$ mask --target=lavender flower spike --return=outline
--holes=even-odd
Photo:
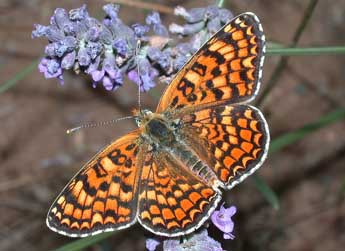
[[[222,205],[220,209],[213,212],[211,216],[212,223],[219,229],[224,233],[223,236],[224,239],[232,239],[232,241],[235,237],[232,233],[234,229],[234,223],[231,217],[235,214],[237,210],[235,206],[231,206],[230,208],[226,208]]]

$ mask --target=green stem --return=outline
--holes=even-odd
[[[315,131],[340,120],[345,120],[345,108],[341,108],[328,114],[320,118],[315,122],[306,125],[298,129],[291,132],[287,133],[272,140],[269,151],[270,153],[275,152],[281,149],[286,146],[290,145],[295,142],[305,137],[306,135]]]
[[[218,2],[218,6],[219,8],[223,7],[224,3],[224,0],[219,0]]]
[[[0,86],[0,94],[4,92],[15,85],[18,82],[23,79],[34,70],[37,66],[38,61],[36,60],[26,67],[21,71],[15,75],[15,76],[10,79],[6,81],[2,84]]]
[[[298,56],[311,55],[309,56],[316,55],[322,55],[341,54],[345,53],[345,47],[343,46],[336,46],[332,47],[314,47],[298,48],[294,47],[286,48],[268,48],[266,54],[267,55],[276,56],[274,55],[283,56]]]

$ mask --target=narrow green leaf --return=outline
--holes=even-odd
[[[262,178],[256,175],[252,175],[252,179],[253,179],[255,184],[258,189],[262,194],[264,197],[271,205],[275,210],[279,210],[280,206],[279,199],[277,195],[267,184]]]
[[[315,131],[330,124],[342,119],[345,119],[345,108],[341,108],[326,115],[322,117],[318,120],[314,122],[304,126],[301,128],[291,132],[278,137],[271,142],[269,152],[274,152],[279,150],[286,146],[291,144],[305,137],[306,135]]]
[[[270,153],[275,152],[281,149],[286,146],[291,144],[305,137],[306,135],[324,127],[341,119],[345,119],[345,108],[343,108],[330,113],[320,118],[317,121],[304,126],[301,128],[291,132],[283,135],[273,140],[272,141],[270,147]],[[257,175],[253,175],[253,179],[258,189],[263,195],[266,200],[271,204],[274,209],[279,209],[279,200],[277,194],[270,188],[268,184]]]
[[[14,77],[6,81],[2,84],[0,86],[0,94],[4,92],[12,87],[16,84],[21,80],[23,79],[29,74],[37,67],[38,62],[39,61],[35,60],[26,67],[21,71],[17,73]]]
[[[297,48],[287,48],[269,47],[267,50],[266,54],[268,55],[275,56],[273,55],[282,56],[310,56],[315,55],[313,56],[320,55],[327,55],[344,54],[345,52],[345,47],[343,46],[337,46],[333,47],[317,47]]]
[[[108,233],[104,233],[93,236],[83,238],[72,242],[60,247],[60,248],[53,250],[56,251],[77,251],[90,246],[115,234],[113,233],[115,232],[106,232]]]

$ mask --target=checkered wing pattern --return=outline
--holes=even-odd
[[[143,226],[154,233],[171,237],[189,233],[193,231],[206,221],[220,199],[220,192],[213,189],[192,174],[188,167],[179,162],[167,153],[152,153],[146,155],[141,176],[139,199],[139,213],[138,220]]]
[[[80,237],[98,233],[127,227],[136,221],[137,197],[138,189],[137,185],[138,181],[140,165],[140,154],[137,142],[139,134],[136,130],[135,132],[130,133],[111,144],[101,151],[83,167],[79,173],[71,180],[53,204],[48,213],[47,224],[51,229],[65,235],[73,237]]]
[[[172,82],[167,88],[157,108],[157,112],[174,111],[183,108],[188,108],[197,109],[197,106],[212,104],[225,104],[243,102],[247,102],[253,99],[257,93],[259,88],[265,48],[265,39],[260,22],[254,14],[250,13],[245,13],[236,17],[219,31],[207,42],[200,49],[180,71]]]
[[[222,183],[222,186],[230,189],[259,168],[266,157],[268,149],[269,137],[268,126],[263,116],[259,110],[249,105],[232,105],[234,106],[215,107],[206,109],[183,116],[183,121],[184,127],[181,132],[188,145],[199,155],[200,159],[203,159],[214,172]]]

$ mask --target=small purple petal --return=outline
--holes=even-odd
[[[69,13],[69,18],[74,21],[80,21],[85,19],[90,16],[89,15],[87,11],[86,5],[85,3],[82,7],[75,9],[70,10]]]
[[[223,204],[220,209],[213,212],[211,216],[211,220],[214,225],[225,234],[223,238],[227,238],[231,239],[233,235],[232,234],[232,233],[234,229],[234,223],[232,219],[231,218],[236,212],[237,211],[236,207],[233,206],[229,208],[225,208],[224,209]]]
[[[221,8],[223,9],[219,9],[219,17],[223,24],[225,24],[229,22],[234,16],[229,10],[225,9]]]
[[[118,11],[119,13],[120,6],[115,4],[108,4],[103,6],[103,9],[110,18],[116,20],[114,19],[118,19]]]
[[[219,15],[219,7],[215,6],[216,5],[212,5],[207,7],[206,8],[205,17],[209,20],[211,20]]]
[[[164,25],[160,24],[156,24],[158,25],[153,25],[153,31],[156,35],[164,37],[169,37],[169,33],[167,28]]]
[[[161,24],[161,21],[159,13],[154,11],[155,12],[153,12],[147,16],[145,20],[147,25],[154,25]]]
[[[57,42],[63,39],[64,37],[64,33],[57,29],[57,28],[36,24],[34,25],[35,29],[32,33],[32,38],[40,37],[45,36],[51,42]]]
[[[184,8],[180,6],[179,6],[175,8],[174,13],[176,15],[178,15],[184,17],[187,22],[192,23],[203,21],[205,14],[206,11],[205,8],[194,8],[188,11]]]
[[[75,62],[76,57],[76,53],[77,52],[73,51],[69,53],[64,56],[61,63],[61,67],[64,69],[71,69],[73,66]]]
[[[103,79],[103,85],[105,89],[109,91],[113,90],[114,86],[114,85],[113,81],[108,77],[106,75]]]
[[[44,73],[45,78],[57,78],[62,75],[62,69],[58,60],[56,59],[42,58],[38,66],[39,71],[42,73]]]
[[[196,33],[200,31],[204,28],[204,22],[197,22],[199,23],[188,24],[188,23],[183,26],[180,26],[176,24],[172,24],[169,26],[169,30],[173,33],[175,33],[183,35],[191,35]]]
[[[136,37],[140,38],[144,37],[145,33],[147,33],[149,31],[149,27],[145,25],[143,25],[136,23],[138,24],[133,24],[132,27],[134,31],[134,33],[136,36]]]
[[[101,58],[99,55],[97,58],[96,56],[96,59],[91,62],[89,66],[85,71],[85,73],[90,74],[95,71],[98,70],[100,64]]]
[[[126,40],[122,38],[118,38],[117,40],[116,38],[113,44],[113,47],[116,49],[117,53],[123,56],[125,56],[127,54],[128,50],[128,46]]]
[[[89,41],[86,46],[87,52],[90,56],[93,61],[95,58],[101,54],[103,47],[101,43],[97,42],[95,42]]]
[[[127,74],[128,78],[132,81],[139,85],[141,82],[140,78],[136,69],[134,69],[130,71]]]
[[[148,238],[146,241],[146,248],[150,251],[155,251],[156,247],[160,244],[160,241],[157,240],[152,238]]]
[[[222,26],[221,21],[218,17],[211,19],[207,24],[207,28],[210,33],[213,34],[217,32]]]
[[[87,66],[91,63],[91,59],[88,53],[86,48],[80,48],[78,52],[77,58],[78,58],[79,65],[82,66]]]
[[[180,70],[187,61],[188,59],[189,58],[184,55],[178,55],[180,56],[176,57],[173,63],[173,66],[175,70],[176,71]]]
[[[100,81],[104,76],[105,75],[105,71],[103,70],[97,71],[99,70],[94,70],[96,71],[91,72],[92,79],[96,82]]]
[[[68,15],[65,9],[61,8],[57,8],[56,10],[55,8],[54,15],[55,23],[58,27],[59,29],[63,29],[66,23],[69,23],[70,21],[68,17]]]
[[[223,236],[224,239],[229,239],[234,240],[235,238],[235,236],[233,234],[229,233],[224,233]]]
[[[103,62],[103,66],[102,69],[104,69],[114,80],[115,76],[115,57],[113,53],[111,52],[106,52],[105,54],[105,58]]]

